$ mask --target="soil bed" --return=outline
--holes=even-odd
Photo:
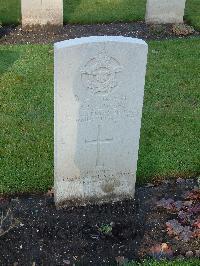
[[[191,36],[200,36],[198,31],[191,30],[191,28],[186,25],[181,26],[181,32],[179,26],[175,27],[171,24],[163,25],[148,25],[143,22],[139,22],[137,23],[113,23],[107,24],[85,25],[66,25],[60,29],[52,28],[37,28],[22,30],[21,26],[13,27],[15,26],[6,26],[0,28],[0,44],[22,44],[37,43],[41,44],[54,43],[63,40],[71,39],[75,38],[91,36],[114,35],[120,35],[124,36],[140,38],[146,40],[154,40],[174,38],[181,38]]]
[[[155,244],[168,243],[173,251],[173,258],[183,255],[188,251],[193,251],[198,250],[200,245],[200,238],[192,238],[188,241],[182,241],[168,235],[166,229],[166,222],[174,218],[175,214],[169,212],[157,206],[159,200],[165,198],[172,198],[176,201],[182,199],[184,194],[198,185],[195,179],[187,179],[189,180],[168,181],[155,185],[150,184],[144,187],[140,187],[136,188],[135,201],[126,200],[126,201],[109,204],[104,204],[100,206],[95,205],[80,207],[69,207],[65,209],[56,210],[53,200],[53,196],[49,193],[45,195],[39,195],[21,196],[13,198],[0,198],[0,210],[4,212],[4,217],[8,217],[2,228],[6,231],[13,222],[13,228],[6,233],[0,236],[0,265],[53,265],[99,265],[116,265],[116,259],[124,258],[137,260],[148,256],[150,250]]]

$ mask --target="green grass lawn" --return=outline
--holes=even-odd
[[[93,23],[102,22],[125,21],[133,21],[144,20],[146,0],[93,0],[91,5],[91,0],[64,0],[64,21],[67,23]]]
[[[194,26],[196,29],[200,30],[200,0],[187,0],[186,2],[185,17],[186,21],[190,24]]]
[[[4,193],[27,192],[37,192],[46,190],[53,185],[53,47],[49,45],[20,45],[10,46],[0,46],[0,123],[1,130],[0,135],[0,192]],[[200,130],[199,115],[200,107],[199,103],[200,97],[199,87],[200,81],[199,71],[200,67],[199,55],[200,45],[200,38],[189,40],[154,41],[149,42],[149,56],[146,83],[139,157],[137,179],[139,183],[150,182],[154,178],[194,174],[200,171],[200,149],[199,134]]]
[[[21,22],[21,11],[20,6],[21,0],[0,0],[0,25],[3,24],[3,25],[16,24],[20,24]]]
[[[64,0],[64,23],[93,23],[102,22],[125,21],[135,21],[144,20],[146,5],[146,0]],[[19,24],[21,20],[20,9],[20,4],[21,0],[0,0],[0,22],[3,24]],[[187,0],[186,6],[185,15],[186,20],[190,22],[195,28],[200,29],[200,0]]]
[[[135,262],[131,263],[131,262],[124,265],[125,266],[189,266],[187,265],[192,266],[196,266],[200,265],[200,260],[198,259],[195,259],[191,260],[187,260],[171,261],[146,261],[142,263],[133,263]]]
[[[148,181],[148,176],[175,176],[195,172],[200,172],[200,155],[199,151],[200,147],[199,139],[200,123],[199,115],[200,107],[199,103],[200,97],[200,78],[199,74],[200,60],[197,60],[200,47],[200,39],[192,40],[176,40],[155,42],[150,42],[148,69],[146,78],[145,95],[145,102],[144,104],[139,157],[138,174],[139,180]]]

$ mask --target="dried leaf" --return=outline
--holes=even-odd
[[[183,201],[174,201],[174,200],[170,198],[168,199],[163,199],[165,198],[161,199],[161,200],[157,202],[157,206],[160,207],[162,207],[169,210],[174,212],[175,211],[179,211],[184,208],[185,208],[185,205]]]
[[[183,225],[192,223],[191,222],[191,215],[189,213],[182,210],[178,212],[178,218],[179,222]]]
[[[0,198],[0,204],[3,204],[8,203],[8,199],[1,197]]]
[[[200,229],[197,229],[193,231],[193,237],[195,237],[200,238]]]
[[[63,260],[63,263],[67,265],[70,265],[70,261],[68,260]]]
[[[200,228],[200,218],[199,216],[195,222],[194,222],[193,226],[198,228],[199,230]]]
[[[191,251],[187,251],[185,255],[186,258],[190,258],[194,256],[194,253]]]
[[[181,178],[179,178],[175,181],[179,184],[181,184],[185,183],[185,179]]]
[[[172,32],[176,35],[181,35],[185,36],[191,34],[195,31],[193,27],[183,24],[174,24],[172,27]]]
[[[184,206],[184,205],[183,201],[177,201],[172,204],[174,208],[176,211],[180,211]]]
[[[173,252],[171,247],[166,243],[161,243],[163,244],[158,244],[150,248],[150,250],[149,255],[154,258],[158,259],[165,258],[171,258],[173,256]]]
[[[182,240],[187,242],[188,241],[192,238],[193,234],[190,226],[182,226],[177,220],[173,219],[174,220],[171,220],[166,223],[168,235],[169,234],[171,237],[172,235],[176,237],[176,239]]]
[[[190,207],[188,210],[191,214],[200,214],[200,204],[198,203],[196,204],[195,205]]]
[[[193,236],[193,232],[191,231],[191,227],[189,226],[185,226],[179,237],[179,239],[185,241],[186,242],[190,240]]]
[[[177,236],[181,234],[180,233],[183,231],[183,227],[177,220],[173,219],[174,220],[169,220],[167,223],[166,221],[167,231],[170,236],[173,235]]]
[[[160,207],[162,207],[170,210],[174,208],[173,207],[174,200],[169,198],[170,199],[166,199],[165,198],[161,199],[161,200],[157,202],[157,206]]]
[[[119,257],[115,257],[115,259],[117,263],[117,265],[121,266],[125,264],[127,262],[127,258],[126,260],[124,256],[117,256]]]
[[[185,207],[189,207],[192,206],[193,202],[193,200],[188,200],[190,201],[185,201],[184,204]]]
[[[46,196],[51,197],[55,196],[54,195],[54,188],[53,188],[49,190],[48,191],[46,194]]]
[[[187,192],[184,197],[186,198],[184,199],[196,200],[200,200],[200,189],[195,189],[190,192]]]
[[[195,250],[195,255],[196,257],[200,257],[200,250]]]

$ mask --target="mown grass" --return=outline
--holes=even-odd
[[[184,260],[168,261],[144,261],[143,263],[139,263],[131,262],[124,265],[125,266],[189,266],[187,265],[192,266],[196,266],[200,265],[200,260],[198,259],[194,259],[190,260]]]
[[[138,169],[137,173],[140,181],[149,181],[148,176],[183,176],[189,173],[200,171],[200,156],[199,151],[200,145],[198,140],[200,127],[199,118],[200,104],[199,106],[200,94],[199,86],[200,82],[199,70],[200,64],[200,60],[197,60],[200,47],[200,39],[192,40],[178,40],[150,42],[148,68],[146,79],[145,94],[145,99],[143,113]]]
[[[145,14],[146,4],[146,0],[82,0],[63,0],[64,6],[64,23],[81,23],[85,24],[90,23],[90,24],[111,22],[118,21],[137,21],[144,20]],[[0,23],[5,24],[17,24],[21,23],[21,15],[20,4],[21,0],[0,0]],[[186,5],[185,15],[185,19],[195,27],[195,28],[200,29],[200,0],[187,0]]]
[[[0,165],[0,193],[33,192],[45,191],[53,185],[53,47],[49,45],[16,45],[14,46],[0,46],[0,110],[1,114],[0,119]],[[140,184],[144,182],[151,182],[154,177],[159,176],[163,178],[170,176],[188,175],[200,172],[200,164],[199,151],[200,147],[199,138],[200,127],[199,118],[199,107],[200,94],[199,90],[200,78],[199,74],[200,64],[198,58],[200,47],[200,38],[189,40],[153,41],[149,43],[149,56],[146,83],[139,157],[137,179]]]
[[[64,21],[67,23],[92,23],[90,24],[101,22],[127,21],[133,21],[144,20],[146,0],[93,0],[91,4],[91,0],[64,0]]]
[[[21,4],[20,6],[21,0],[0,0],[0,25],[8,25],[12,24],[17,25],[21,23]]]
[[[198,0],[187,0],[186,2],[185,17],[186,21],[190,24],[194,26],[197,30],[200,30],[200,1]]]
[[[0,88],[1,115],[0,119],[1,129],[0,143],[1,153],[0,192],[10,192],[43,191],[52,185],[53,167],[53,48],[50,46],[39,46],[41,45],[27,46],[1,46],[0,49]]]

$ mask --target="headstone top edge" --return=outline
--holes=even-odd
[[[117,42],[134,44],[143,45],[147,47],[148,47],[148,45],[144,40],[136,38],[120,36],[92,36],[88,37],[84,37],[72,39],[67,40],[54,43],[54,48],[56,49],[60,49],[68,47],[71,47],[83,44],[91,43],[110,42]]]

